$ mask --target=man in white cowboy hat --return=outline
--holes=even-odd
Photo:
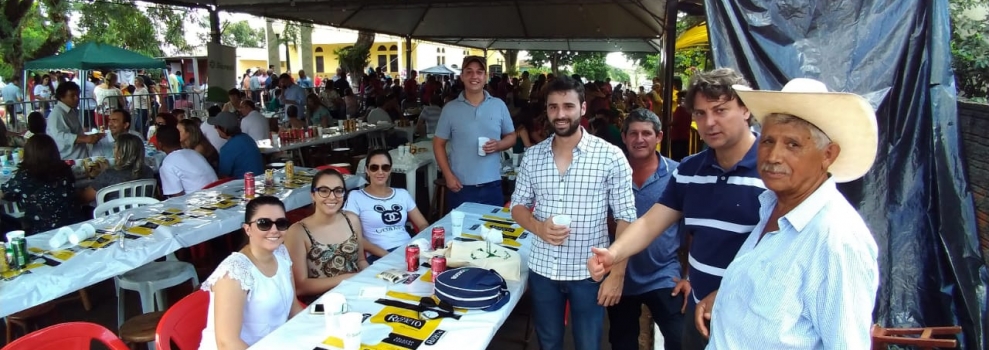
[[[694,316],[696,326],[705,334],[710,320],[710,341],[707,349],[869,349],[874,302],[878,286],[877,245],[863,219],[836,188],[836,183],[852,181],[864,175],[872,165],[877,152],[878,134],[874,111],[866,100],[856,94],[829,92],[823,83],[810,79],[792,79],[781,91],[754,91],[735,85],[736,92],[762,127],[758,149],[758,170],[768,191],[760,195],[760,221],[725,272],[720,289],[699,302]]]

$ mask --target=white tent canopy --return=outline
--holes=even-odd
[[[477,48],[537,50],[656,52],[661,51],[660,39],[663,35],[666,0],[614,0],[610,1],[588,0],[487,0],[315,0],[150,0],[154,2],[206,7],[213,6],[219,10],[368,31]]]

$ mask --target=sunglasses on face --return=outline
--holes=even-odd
[[[342,187],[338,187],[332,188],[325,186],[319,186],[311,191],[315,193],[318,193],[320,197],[324,198],[328,198],[331,193],[337,197],[343,197],[346,191],[346,189]]]
[[[379,169],[384,172],[390,172],[390,171],[392,167],[390,164],[384,164],[380,165],[376,164],[372,164],[368,166],[369,171],[372,172],[377,172],[380,170]]]
[[[257,228],[262,231],[267,231],[271,229],[273,225],[280,231],[284,231],[288,229],[291,224],[288,219],[284,218],[273,219],[267,218],[260,218],[251,222],[247,222],[247,224],[256,224]]]

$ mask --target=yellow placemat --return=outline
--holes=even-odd
[[[153,216],[148,218],[147,221],[158,225],[167,226],[171,226],[182,222],[182,217],[175,215],[167,215],[163,213],[162,215]]]
[[[102,248],[110,244],[116,240],[116,236],[112,234],[104,234],[82,241],[78,245],[85,248],[96,249]]]
[[[503,245],[517,248],[521,248],[521,244],[511,238],[503,238],[502,246]],[[461,236],[465,238],[474,239],[480,241],[484,241],[482,240],[484,239],[479,236],[465,233]]]
[[[387,337],[376,345],[361,344],[361,350],[411,350],[419,348],[423,344],[432,345],[441,340],[446,331],[438,328],[443,318],[431,320],[420,318],[417,311],[391,306],[387,306],[370,318],[367,322],[386,325],[393,330]],[[332,336],[325,339],[322,344],[335,347],[342,348],[342,340]]]
[[[75,253],[69,250],[46,251],[36,247],[28,247],[28,251],[37,255],[48,255],[54,258],[63,262],[74,257]]]

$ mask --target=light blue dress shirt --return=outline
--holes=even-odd
[[[869,349],[871,345],[870,329],[878,284],[877,244],[861,217],[836,188],[835,183],[829,179],[799,205],[778,220],[779,230],[760,237],[777,202],[777,195],[769,190],[760,195],[760,221],[725,272],[712,312],[710,342],[707,349]]]

